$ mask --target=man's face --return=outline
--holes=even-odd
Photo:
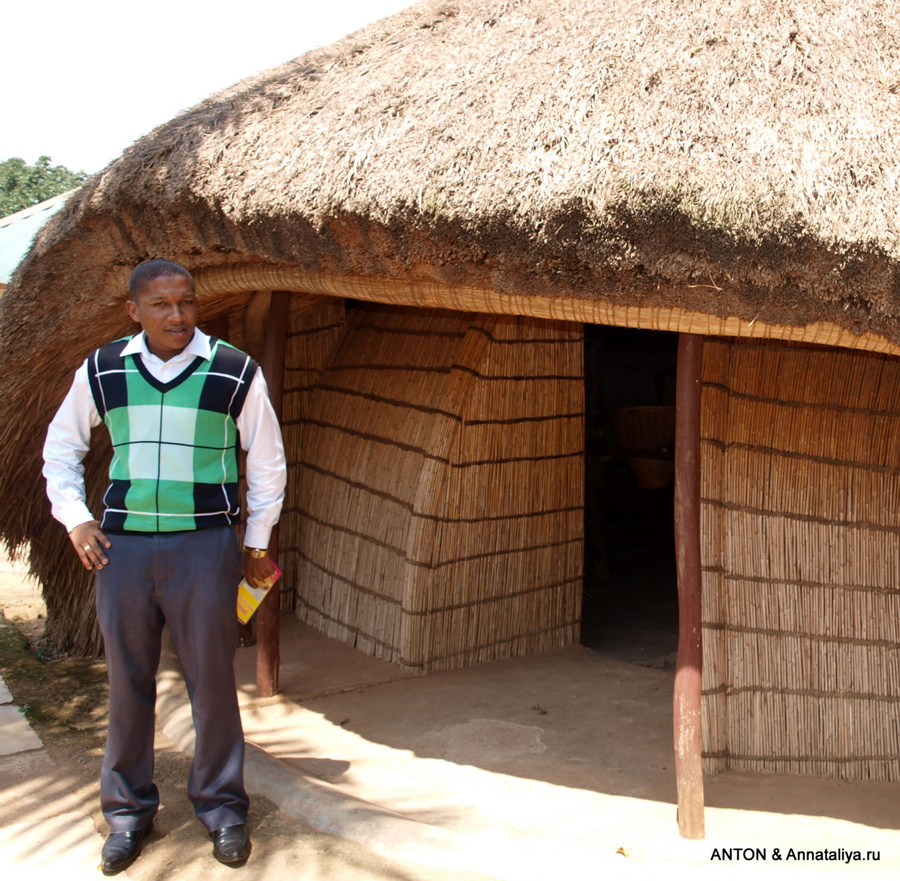
[[[131,319],[140,324],[145,333],[149,351],[165,362],[183,351],[192,338],[197,320],[197,308],[196,297],[191,279],[181,275],[158,277],[148,283],[133,298],[126,301],[126,308]]]

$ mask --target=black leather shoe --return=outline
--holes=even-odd
[[[100,869],[106,875],[112,875],[121,872],[134,862],[140,854],[143,841],[152,832],[152,823],[147,827],[141,830],[113,833],[108,836],[102,848]]]
[[[232,866],[242,865],[250,855],[252,846],[249,836],[244,825],[237,825],[219,829],[209,833],[213,843],[214,857],[221,863]]]

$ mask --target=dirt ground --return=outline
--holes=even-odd
[[[781,878],[896,878],[900,873],[900,804],[898,784],[730,772],[706,780],[707,839],[688,842],[677,835],[671,746],[670,671],[606,658],[581,646],[422,677],[404,677],[384,663],[309,631],[293,618],[283,622],[282,687],[289,700],[254,699],[255,671],[250,654],[237,655],[238,692],[243,696],[245,732],[257,748],[248,752],[247,780],[256,779],[249,824],[255,850],[241,877],[367,879],[401,881],[502,878],[511,881],[600,876],[644,881],[675,873],[702,878],[757,878],[758,867],[741,856],[756,847],[774,854],[766,869]],[[98,807],[98,778],[104,738],[106,689],[103,662],[58,658],[41,638],[41,603],[18,565],[0,562],[0,672],[45,747],[0,758],[0,855],[4,857],[3,881],[94,878],[105,826]],[[186,698],[174,699],[184,682],[163,670],[160,679],[160,718],[173,740],[157,732],[157,776],[163,801],[156,831],[128,876],[135,879],[226,877],[231,870],[218,864],[185,796],[189,759],[173,745],[190,725]],[[872,862],[778,863],[773,851],[781,845],[814,850],[845,848],[878,854]],[[309,829],[306,820],[353,837],[353,841]],[[432,864],[401,863],[398,853]],[[432,845],[453,840],[454,852]],[[77,850],[81,875],[70,865]]]
[[[0,848],[7,849],[4,826],[11,835],[51,814],[87,816],[96,830],[94,866],[107,829],[99,807],[99,774],[105,738],[107,686],[103,661],[57,657],[43,638],[44,607],[36,587],[25,578],[23,564],[0,558],[0,618],[14,625],[0,628],[0,672],[15,700],[43,742],[44,749],[0,758]],[[255,850],[239,877],[247,879],[327,878],[334,881],[448,881],[452,879],[482,881],[488,877],[473,873],[449,873],[389,861],[353,843],[314,831],[258,794],[253,796],[249,824]],[[161,881],[167,879],[233,877],[232,870],[215,862],[205,831],[195,818],[185,790],[191,759],[174,748],[162,732],[158,732],[155,777],[163,804],[141,857],[126,873],[134,881]],[[13,877],[37,878],[42,870],[53,870],[45,855],[54,852],[54,842],[46,841],[44,855],[20,847],[13,859],[22,861]],[[60,864],[53,877],[73,878]],[[95,871],[85,877],[102,877]]]

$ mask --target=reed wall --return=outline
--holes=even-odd
[[[746,768],[857,779],[900,780],[900,433],[900,360],[887,356],[793,344],[708,340],[704,352],[702,489],[704,689],[704,761],[708,772]]]
[[[299,536],[301,528],[300,490],[302,477],[301,454],[302,427],[309,410],[312,391],[326,367],[341,337],[346,315],[345,300],[328,298],[314,311],[291,311],[286,343],[282,413],[282,428],[286,454],[288,478],[279,530],[279,564],[282,568],[281,591],[281,609],[294,608],[302,564]]]
[[[294,295],[288,317],[283,384],[281,424],[287,462],[287,482],[279,526],[279,564],[284,574],[278,583],[281,610],[288,610],[295,607],[299,560],[299,513],[298,504],[300,435],[311,389],[321,375],[340,337],[346,312],[343,299]],[[252,296],[241,321],[222,317],[203,328],[218,335],[251,354],[258,362],[262,361],[269,301],[269,292],[263,292],[256,301]],[[245,455],[240,456],[240,486],[242,511],[246,509]],[[243,542],[244,522],[235,529]]]
[[[299,443],[297,503],[297,599],[298,616],[322,631],[411,670],[425,672],[565,645],[579,638],[583,544],[583,375],[581,326],[510,316],[490,316],[362,304],[350,311],[329,366],[307,396]]]

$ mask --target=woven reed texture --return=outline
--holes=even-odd
[[[312,390],[328,363],[341,336],[346,313],[344,301],[326,298],[314,312],[292,312],[287,337],[282,412],[282,428],[288,467],[288,479],[279,530],[279,562],[283,572],[281,582],[281,609],[294,608],[301,563],[298,539],[300,532],[301,440],[302,428],[309,406]]]
[[[717,336],[734,336],[761,339],[778,339],[822,345],[900,354],[900,346],[876,333],[856,333],[828,321],[811,321],[800,324],[776,324],[758,320],[744,320],[735,316],[722,317],[680,307],[639,306],[614,300],[513,293],[425,280],[338,275],[333,273],[306,271],[297,267],[256,264],[218,265],[198,270],[195,275],[198,290],[205,295],[222,296],[235,290],[274,289],[304,292],[308,295],[346,297],[366,301],[484,313],[515,314],[538,318]],[[671,292],[682,299],[688,294],[687,288]]]
[[[900,362],[890,357],[792,344],[709,341],[704,355],[702,528],[704,564],[704,756],[708,772],[739,768],[891,781],[900,781],[900,587],[896,580],[900,562]]]
[[[298,531],[296,493],[299,484],[297,459],[302,418],[310,389],[322,372],[339,337],[345,316],[345,302],[334,298],[297,295],[292,298],[288,320],[281,422],[288,466],[288,478],[279,529],[279,562],[283,575],[278,584],[280,591],[280,609],[287,610],[294,608],[297,571],[297,554],[296,535]],[[256,291],[247,299],[245,307],[226,322],[226,326],[214,324],[206,328],[223,334],[230,342],[248,353],[258,361],[262,361],[268,318],[270,291]],[[241,478],[240,482],[241,508],[246,512],[245,458],[243,452],[240,457]],[[235,529],[242,542],[245,524],[241,522]]]
[[[583,379],[581,326],[528,319],[366,305],[350,311],[338,349],[309,398],[300,438],[298,616],[324,632],[419,673],[566,645],[579,639],[583,545]]]

